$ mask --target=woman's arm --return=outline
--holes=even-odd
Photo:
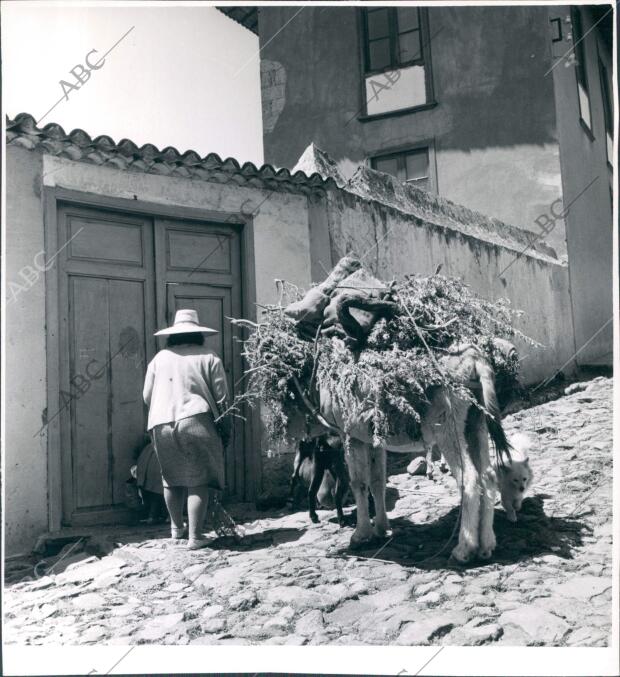
[[[154,381],[154,359],[149,363],[146,374],[143,391],[143,398],[146,405],[150,407],[152,393]]]
[[[229,393],[226,374],[221,359],[215,355],[211,355],[208,372],[209,384],[217,403],[221,413],[228,407],[229,399]]]
[[[222,360],[215,355],[211,355],[209,361],[208,372],[208,384],[216,400],[219,410],[220,415],[224,413],[228,408],[230,399],[226,374],[224,369]],[[224,415],[217,421],[223,433],[223,438],[225,447],[231,432],[231,420],[230,415]],[[217,418],[218,412],[213,412],[214,416]]]

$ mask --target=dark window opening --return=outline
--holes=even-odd
[[[430,57],[428,15],[426,9],[415,7],[377,7],[360,10],[362,37],[363,93],[364,97],[363,110],[365,116],[392,115],[434,105]]]
[[[607,69],[600,58],[598,61],[602,101],[603,105],[604,123],[606,135],[606,146],[607,160],[610,165],[613,165],[613,103]]]
[[[590,99],[587,76],[584,37],[581,14],[581,9],[572,6],[571,11],[572,34],[573,46],[573,56],[575,65],[580,113],[581,119],[588,129],[592,132],[592,127]]]
[[[403,183],[410,183],[418,187],[428,191],[434,190],[433,180],[431,175],[429,146],[408,151],[375,157],[371,159],[371,165],[373,169],[393,176]]]
[[[365,73],[373,73],[424,63],[424,54],[422,32],[422,9],[415,7],[383,7],[364,10],[365,42]]]

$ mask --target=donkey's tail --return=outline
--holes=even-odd
[[[482,398],[485,409],[485,415],[489,434],[496,450],[496,463],[498,467],[505,467],[507,463],[511,463],[511,453],[512,447],[507,438],[502,425],[500,410],[496,393],[494,371],[488,362],[484,359],[476,361],[476,370],[482,390]]]

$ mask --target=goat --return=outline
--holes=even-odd
[[[290,492],[293,504],[296,505],[297,488],[300,480],[304,480],[309,485],[308,494],[308,505],[310,518],[313,523],[318,523],[319,519],[316,511],[319,488],[324,496],[333,495],[335,502],[339,524],[343,527],[345,523],[342,507],[343,499],[349,487],[348,473],[345,462],[343,445],[339,437],[331,435],[323,435],[313,439],[300,441],[294,461],[294,469],[291,481]]]

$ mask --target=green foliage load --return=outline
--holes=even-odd
[[[269,306],[245,345],[244,353],[248,363],[246,390],[237,400],[263,404],[269,436],[275,441],[285,440],[288,418],[295,407],[307,412],[295,383],[295,378],[311,395],[316,386],[327,389],[346,414],[345,427],[363,417],[372,430],[375,444],[379,444],[392,434],[406,433],[414,437],[419,436],[419,423],[433,388],[443,384],[462,396],[471,398],[470,392],[448,374],[437,368],[437,360],[460,344],[472,344],[480,348],[491,362],[497,375],[509,380],[517,377],[518,358],[505,358],[492,341],[496,338],[511,339],[517,335],[529,340],[513,328],[512,321],[516,313],[504,298],[493,302],[481,298],[460,280],[437,274],[428,277],[410,276],[391,285],[391,297],[398,305],[399,313],[391,318],[379,320],[373,327],[362,350],[353,351],[339,338],[318,336],[314,341],[301,337],[295,322],[285,315],[283,306]]]

